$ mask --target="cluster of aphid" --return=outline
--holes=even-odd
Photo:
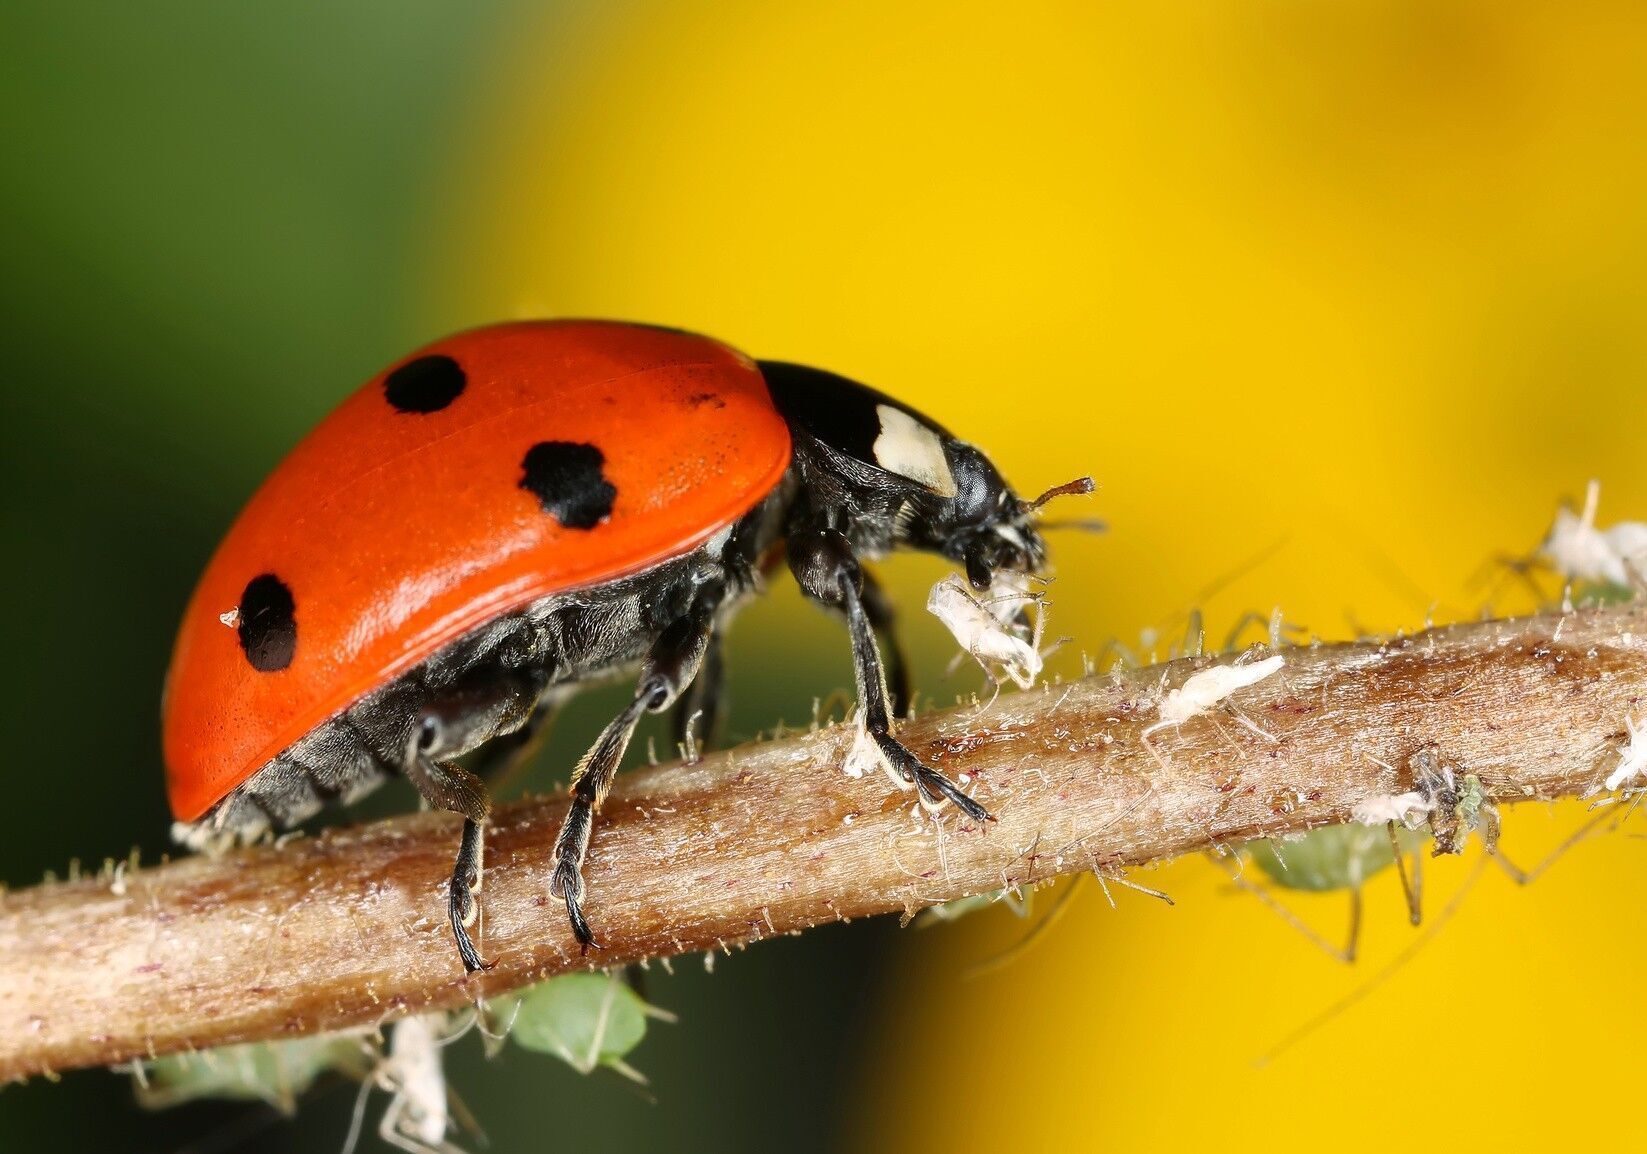
[[[352,1154],[359,1139],[371,1090],[381,1090],[390,1096],[376,1130],[384,1141],[411,1154],[464,1154],[452,1135],[461,1128],[483,1141],[478,1125],[446,1082],[443,1058],[445,1049],[473,1030],[481,1034],[489,1058],[509,1044],[554,1056],[585,1075],[603,1066],[639,1083],[646,1080],[627,1063],[628,1056],[643,1039],[649,1019],[673,1021],[673,1016],[652,1006],[618,975],[584,973],[561,976],[459,1013],[436,1011],[404,1017],[383,1030],[359,1029],[303,1038],[235,1045],[131,1064],[138,1102],[153,1110],[205,1099],[263,1102],[281,1116],[294,1113],[298,1097],[328,1076],[358,1084],[356,1104],[342,1154]]]
[[[1599,481],[1593,480],[1588,483],[1583,509],[1577,514],[1566,508],[1560,509],[1539,550],[1539,558],[1555,569],[1568,583],[1563,599],[1564,607],[1573,604],[1575,587],[1580,599],[1588,603],[1616,603],[1632,600],[1647,590],[1647,522],[1623,521],[1601,530],[1596,523],[1600,492]],[[1627,739],[1618,763],[1602,785],[1609,793],[1629,787],[1647,775],[1647,718],[1628,718],[1623,719]]]
[[[1603,804],[1541,862],[1526,870],[1514,864],[1499,847],[1500,816],[1477,775],[1445,762],[1437,749],[1425,746],[1414,753],[1406,768],[1411,790],[1365,798],[1354,807],[1351,821],[1278,840],[1264,839],[1225,849],[1221,855],[1235,863],[1232,881],[1270,907],[1328,954],[1347,963],[1355,961],[1359,947],[1363,886],[1373,877],[1392,868],[1399,874],[1412,924],[1422,921],[1422,849],[1428,844],[1431,856],[1461,855],[1471,834],[1479,835],[1488,859],[1519,885],[1532,881],[1572,847],[1614,816]],[[1621,522],[1602,530],[1595,525],[1599,487],[1592,481],[1581,513],[1562,508],[1538,550],[1536,562],[1554,569],[1567,583],[1561,603],[1601,603],[1626,602],[1647,589],[1647,523]],[[1260,659],[1241,658],[1197,672],[1162,696],[1156,721],[1144,729],[1144,742],[1161,761],[1149,737],[1222,707],[1238,724],[1269,737],[1234,706],[1234,695],[1282,670],[1285,658],[1274,652]],[[1285,906],[1270,888],[1307,893],[1344,892],[1350,901],[1350,927],[1343,944],[1330,943]],[[1636,784],[1647,778],[1647,718],[1623,718],[1625,740],[1601,790],[1640,798],[1647,790]],[[928,912],[926,922],[947,921],[999,902],[1028,917],[1031,894],[1020,890],[1006,890],[945,904]],[[989,969],[1033,941],[1061,912],[1074,887],[1068,887],[1039,925],[1008,953],[976,969]],[[1427,936],[1403,952],[1392,965],[1351,996],[1360,997],[1411,956]],[[1279,649],[1286,626],[1278,610],[1270,619],[1270,650]],[[1429,932],[1439,930],[1467,891],[1468,882]],[[1243,870],[1250,863],[1267,884],[1251,882]],[[973,649],[962,630],[954,630],[964,648]],[[1311,1029],[1342,1008],[1342,1004],[1306,1028]],[[1534,566],[1523,560],[1515,566],[1526,574]],[[1198,618],[1192,615],[1192,634],[1200,635]]]

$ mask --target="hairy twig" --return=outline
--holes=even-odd
[[[457,819],[429,812],[230,855],[35,887],[0,899],[0,1078],[377,1022],[423,1007],[453,1007],[566,970],[730,946],[839,919],[903,910],[1082,870],[1115,871],[1226,843],[1346,820],[1357,801],[1413,788],[1408,758],[1424,747],[1477,775],[1496,801],[1578,795],[1598,789],[1647,695],[1647,610],[1631,607],[1444,627],[1395,641],[1284,649],[1285,667],[1212,711],[1143,737],[1168,691],[1217,658],[1188,660],[1000,697],[989,709],[956,708],[904,723],[901,733],[920,756],[963,779],[999,820],[980,827],[949,810],[934,824],[883,779],[853,779],[839,772],[853,733],[840,726],[626,776],[609,801],[587,862],[588,902],[601,948],[582,958],[549,891],[550,849],[565,802],[535,799],[501,808],[488,838],[481,949],[496,968],[466,979],[441,915]]]

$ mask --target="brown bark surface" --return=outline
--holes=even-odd
[[[840,726],[624,776],[607,804],[586,865],[588,908],[601,948],[582,958],[548,889],[551,845],[565,805],[558,797],[502,806],[488,837],[480,948],[495,968],[472,979],[462,973],[443,914],[458,819],[426,813],[232,854],[9,892],[0,899],[0,1080],[199,1047],[370,1024],[422,1007],[455,1006],[569,969],[721,948],[838,919],[900,911],[1082,870],[1116,871],[1225,843],[1345,820],[1357,800],[1411,788],[1409,757],[1424,746],[1479,778],[1499,802],[1585,794],[1616,764],[1627,720],[1647,713],[1647,610],[1626,608],[1443,627],[1396,641],[1283,649],[1285,668],[1227,703],[1268,734],[1262,736],[1223,709],[1141,739],[1165,692],[1223,657],[1189,660],[1003,696],[990,709],[956,708],[903,723],[900,733],[920,757],[964,780],[998,820],[980,827],[947,810],[934,824],[883,777],[852,779],[839,771],[853,731]]]

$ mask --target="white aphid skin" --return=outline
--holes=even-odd
[[[1627,718],[1625,722],[1629,742],[1621,752],[1620,762],[1603,784],[1608,791],[1614,791],[1647,774],[1647,719],[1639,725],[1633,719]]]
[[[1540,550],[1553,566],[1569,580],[1625,585],[1647,578],[1647,522],[1621,522],[1604,531],[1597,529],[1595,524],[1599,497],[1599,481],[1591,480],[1588,485],[1583,509],[1577,515],[1565,508],[1559,510]]]
[[[1421,792],[1413,791],[1396,795],[1379,795],[1364,799],[1353,806],[1351,816],[1355,823],[1372,826],[1379,826],[1394,822],[1410,826],[1420,817],[1427,815],[1434,809],[1435,801]]]
[[[1159,707],[1159,721],[1148,728],[1145,735],[1164,726],[1180,724],[1205,713],[1239,691],[1266,679],[1284,667],[1284,658],[1278,654],[1247,665],[1236,664],[1215,666],[1192,675],[1178,688],[1169,691]]]
[[[867,770],[881,768],[898,789],[906,791],[914,788],[913,783],[906,781],[884,755],[869,733],[861,709],[855,713],[853,724],[855,731],[853,742],[843,762],[844,771],[851,777],[862,778]]]
[[[1638,581],[1647,580],[1647,522],[1619,522],[1602,533],[1628,572]]]
[[[384,1141],[411,1154],[465,1154],[461,1148],[446,1140],[451,1120],[441,1050],[448,1038],[449,1016],[442,1011],[403,1018],[390,1028],[389,1050],[362,1091],[373,1084],[392,1094],[377,1130]],[[344,1153],[351,1154],[358,1131],[358,1106],[357,1117]]]
[[[1042,614],[1038,612],[1034,637],[1026,639],[1014,627],[1020,609],[1037,600],[1029,591],[1027,577],[1015,573],[998,574],[986,599],[980,602],[961,578],[952,574],[932,587],[926,608],[946,626],[961,648],[997,680],[994,669],[1023,689],[1031,688],[1043,669],[1043,659],[1036,644],[1041,630]]]

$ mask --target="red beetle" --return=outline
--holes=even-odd
[[[569,689],[613,668],[639,665],[637,692],[576,768],[552,884],[584,949],[594,941],[582,909],[582,867],[594,818],[641,716],[674,707],[677,736],[699,711],[713,718],[720,676],[716,633],[737,606],[758,590],[759,560],[781,541],[803,592],[847,618],[865,727],[893,774],[932,808],[950,800],[976,821],[989,815],[944,775],[922,763],[893,736],[894,702],[909,699],[886,600],[859,562],[904,547],[936,551],[962,564],[973,586],[986,589],[998,570],[1036,572],[1046,559],[1031,503],[1016,497],[982,453],[909,408],[865,386],[816,369],[751,359],[706,337],[631,323],[560,321],[497,325],[458,335],[425,348],[368,383],[314,430],[260,488],[214,555],[186,609],[168,675],[163,724],[169,795],[182,840],[197,847],[303,821],[331,799],[353,800],[395,773],[407,777],[430,804],[466,818],[449,893],[449,918],[466,970],[484,966],[470,938],[490,798],[479,776],[517,750]],[[875,633],[890,645],[890,693]]]

